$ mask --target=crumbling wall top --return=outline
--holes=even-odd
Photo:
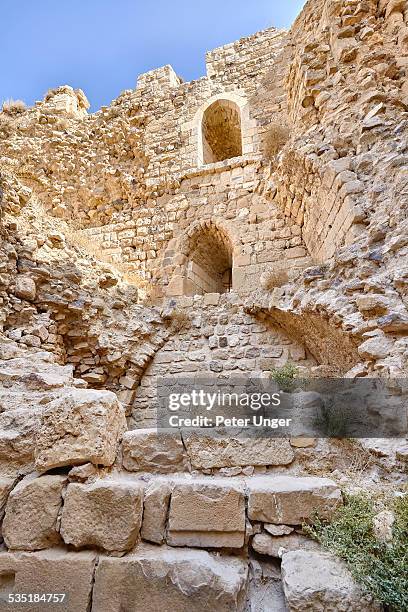
[[[151,70],[138,76],[137,83],[137,89],[155,88],[166,89],[172,87],[177,87],[182,83],[182,79],[178,76],[171,65],[165,65],[165,66]]]

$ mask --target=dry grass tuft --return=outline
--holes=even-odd
[[[265,156],[269,158],[273,158],[278,154],[289,139],[290,135],[289,129],[285,126],[277,124],[271,124],[268,129],[264,136],[263,141],[263,147]]]
[[[270,291],[277,287],[280,287],[286,284],[289,280],[287,271],[283,269],[278,269],[276,270],[269,270],[263,273],[260,279],[260,283],[263,289]]]
[[[173,328],[178,332],[182,330],[188,329],[191,325],[191,321],[189,317],[185,312],[181,310],[175,309],[171,315],[171,320]]]
[[[9,99],[4,101],[2,105],[2,112],[8,115],[16,115],[21,113],[25,111],[27,107],[24,101],[18,100]]]

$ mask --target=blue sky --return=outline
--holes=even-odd
[[[169,63],[186,81],[205,75],[204,55],[206,51],[273,25],[277,27],[289,27],[304,4],[303,0],[20,0],[0,0],[1,29],[0,42],[0,101],[10,98],[23,100],[30,105],[41,98],[49,88],[64,84],[83,89],[89,100],[93,111],[108,103],[123,90],[134,88],[138,74]]]

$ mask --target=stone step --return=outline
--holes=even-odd
[[[127,556],[120,558],[104,557],[100,558],[95,577],[92,612],[98,612],[128,610],[144,612],[172,611],[185,612],[204,610],[220,612],[241,611],[245,610],[248,575],[248,565],[246,561],[230,556],[217,556],[206,551],[185,548],[177,549],[163,546],[158,548],[151,545],[143,545]]]
[[[90,546],[115,554],[122,554],[132,549],[140,539],[159,544],[166,543],[175,547],[182,546],[242,549],[250,536],[264,524],[285,525],[290,534],[290,525],[298,526],[316,515],[328,520],[342,501],[341,491],[332,480],[311,477],[263,476],[227,478],[207,476],[196,477],[189,474],[139,477],[121,472],[104,478],[91,479],[88,483],[69,482],[69,476],[61,475],[27,476],[13,489],[7,501],[3,526],[3,537],[8,548],[16,550],[36,550],[63,542],[78,548]]]
[[[202,550],[143,544],[122,557],[112,557],[92,551],[68,551],[61,546],[34,552],[0,552],[0,610],[42,612],[47,609],[65,612],[120,612],[124,610],[139,612],[177,611],[246,612],[273,610],[277,612],[308,612],[312,610],[339,610],[379,612],[382,608],[356,584],[344,563],[325,551],[298,550],[284,553],[282,560],[282,576],[277,565],[251,558],[216,554]],[[53,599],[44,601],[40,594]],[[21,601],[21,594],[25,594],[26,601]]]
[[[124,609],[138,612],[157,612],[161,610],[176,610],[180,612],[189,612],[193,610],[209,610],[218,612],[243,611],[245,607],[248,576],[248,563],[238,558],[229,556],[219,557],[206,551],[142,545],[133,552],[121,558],[109,557],[88,551],[71,552],[59,547],[31,553],[0,552],[0,610],[43,612],[47,609],[65,612],[119,612]],[[21,603],[7,603],[11,594],[28,594],[66,594],[62,602],[48,603],[40,600]]]
[[[138,429],[125,432],[122,443],[122,458],[123,466],[127,471],[134,472],[160,473],[164,474],[196,470],[205,470],[254,466],[285,466],[291,464],[295,457],[297,442],[282,438],[247,438],[236,435],[223,435],[213,432],[207,435],[195,433],[182,434],[177,430],[167,433],[152,429]],[[310,439],[306,445],[313,445],[314,441]]]
[[[282,566],[283,587],[287,603],[291,612],[308,612],[312,610],[343,610],[371,612],[379,612],[384,608],[375,602],[355,583],[345,564],[326,551],[295,550],[283,555]]]

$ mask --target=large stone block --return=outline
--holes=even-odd
[[[19,274],[15,280],[15,288],[14,292],[16,296],[22,299],[31,301],[35,299],[36,295],[36,286],[34,281],[29,275]]]
[[[171,497],[169,515],[167,542],[174,546],[215,547],[231,547],[240,548],[244,545],[245,525],[245,498],[243,490],[238,484],[229,484],[220,479],[208,482],[200,481],[194,481],[175,485]]]
[[[153,429],[142,429],[129,431],[124,434],[122,443],[123,461],[123,465],[127,471],[141,471],[157,473],[169,473],[187,470],[187,460],[180,434],[176,432],[168,433],[159,432]]]
[[[342,502],[341,491],[335,483],[329,479],[309,477],[271,476],[253,477],[248,480],[248,517],[253,520],[279,524],[297,525],[309,520],[316,512],[322,519],[330,518],[335,510]]]
[[[24,479],[13,489],[9,496],[3,522],[3,537],[8,548],[16,550],[40,550],[57,544],[61,541],[57,524],[58,516],[62,503],[62,492],[67,480],[65,476],[55,475],[46,475],[36,478],[31,476]]]
[[[329,553],[298,550],[283,554],[282,562],[282,575],[284,591],[289,610],[293,612],[309,612],[313,610],[328,610],[332,612],[342,612],[346,610],[352,612],[378,612],[382,608],[370,599],[355,582],[344,564]]]
[[[91,595],[93,576],[96,559],[96,554],[92,552],[68,552],[61,548],[53,548],[47,550],[29,553],[14,553],[0,552],[0,610],[18,612],[43,612],[47,610],[57,610],[63,612],[88,612]],[[7,603],[8,594],[48,594],[65,594],[64,600],[60,603],[53,604],[41,602],[21,603]]]
[[[60,532],[65,542],[79,548],[85,546],[95,546],[109,551],[118,553],[129,550],[134,546],[138,538],[142,521],[143,505],[143,484],[126,480],[110,480],[106,479],[87,484],[72,483],[67,488],[61,520]]]
[[[40,420],[39,412],[35,410],[21,408],[4,412],[0,414],[0,470],[3,475],[13,475],[21,470],[28,471],[34,468],[34,457],[35,441],[39,426]]]
[[[144,502],[143,520],[141,532],[141,536],[145,540],[159,544],[163,543],[165,539],[165,530],[170,498],[172,487],[171,483],[163,479],[159,478],[150,482],[145,491]]]
[[[205,551],[182,549],[173,549],[163,546],[158,548],[151,545],[138,546],[135,552],[120,559],[101,557],[96,573],[93,597],[93,610],[100,612],[120,612],[125,609],[140,612],[174,611],[181,612],[203,611],[220,612],[241,611],[245,609],[245,602],[247,578],[247,564],[242,560],[231,557],[217,557]]]
[[[294,452],[288,440],[286,439],[229,437],[216,435],[206,436],[194,434],[184,437],[187,452],[193,468],[202,469],[242,466],[285,465],[290,464],[294,458]]]
[[[59,398],[52,401],[42,412],[40,429],[37,438],[35,452],[35,462],[38,470],[43,471],[60,466],[71,465],[76,465],[89,462],[107,466],[112,465],[115,459],[119,442],[122,435],[126,428],[125,413],[115,394],[109,391],[70,389]]]

